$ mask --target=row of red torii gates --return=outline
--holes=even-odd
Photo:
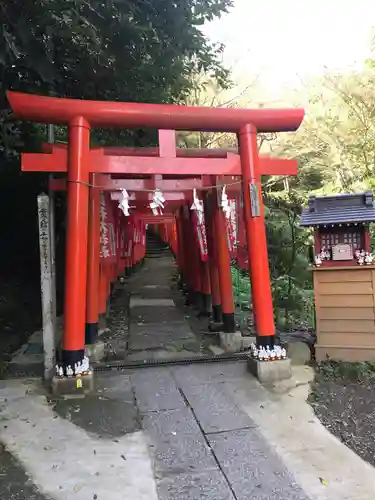
[[[181,275],[189,290],[212,296],[213,321],[222,322],[227,334],[235,331],[229,252],[225,218],[218,201],[218,193],[223,185],[227,185],[229,198],[242,194],[244,229],[252,291],[252,306],[259,345],[274,345],[275,331],[261,185],[261,175],[297,175],[297,161],[259,156],[257,144],[257,133],[296,131],[305,116],[303,109],[238,109],[91,101],[46,97],[8,91],[7,96],[14,114],[21,119],[68,126],[68,146],[45,144],[42,153],[26,153],[22,155],[22,171],[29,172],[65,173],[64,177],[53,179],[49,184],[53,190],[67,190],[67,219],[64,321],[62,362],[65,368],[83,360],[85,343],[94,343],[97,334],[99,314],[104,313],[111,282],[125,269],[136,265],[145,256],[145,224],[153,224],[173,249]],[[154,128],[159,130],[159,148],[90,148],[90,127]],[[117,235],[114,242],[118,248],[110,255],[104,255],[101,243],[101,210],[103,193],[111,193],[112,200],[117,198],[115,192],[125,188],[130,195],[131,217],[126,217],[117,208]],[[237,133],[239,150],[232,152],[215,149],[177,149],[175,141],[175,130],[223,132]],[[207,262],[201,259],[194,235],[193,219],[186,207],[192,203],[193,191],[203,194],[208,254]],[[155,188],[163,192],[166,203],[163,215],[153,215],[148,205]]]

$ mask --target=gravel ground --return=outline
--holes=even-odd
[[[313,384],[309,400],[317,416],[327,429],[363,459],[375,466],[375,441],[374,430],[375,408],[374,404],[375,396],[375,366],[367,363],[355,364],[350,365],[345,363],[324,363],[318,367],[316,379]]]

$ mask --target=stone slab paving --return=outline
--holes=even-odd
[[[155,305],[153,306],[133,307],[130,311],[131,327],[134,322],[134,324],[152,322],[150,323],[161,322],[159,323],[165,322],[165,324],[172,322],[179,322],[183,325],[186,325],[186,329],[188,330],[188,326],[184,319],[183,315],[181,313],[175,306],[159,306]]]
[[[236,500],[232,492],[221,472],[218,470],[214,471],[203,472],[196,474],[180,474],[173,477],[167,477],[159,481],[157,490],[158,492],[159,500]]]
[[[175,265],[171,256],[166,256],[159,259],[146,259],[145,263],[141,270],[129,279],[129,289],[131,294],[129,312],[130,312],[129,333],[127,344],[128,351],[127,356],[128,360],[157,359],[170,359],[174,357],[178,358],[179,352],[185,357],[190,357],[196,355],[201,356],[202,349],[201,345],[202,341],[195,336],[186,320],[182,311],[177,308],[173,299],[174,293],[171,288]]]
[[[183,389],[202,384],[226,382],[234,381],[248,376],[245,362],[232,362],[228,363],[205,363],[194,365],[192,370],[192,365],[180,366],[171,368],[172,375],[178,386]]]
[[[276,454],[261,435],[254,422],[244,410],[238,405],[225,384],[229,382],[250,377],[246,372],[244,363],[194,365],[171,368],[148,369],[135,373],[132,377],[136,395],[141,394],[141,400],[136,397],[141,413],[141,425],[149,437],[154,466],[159,500],[211,499],[252,500],[307,500],[308,498]]]
[[[221,390],[220,386],[215,384],[204,384],[199,386],[185,387],[183,391],[195,416],[200,423],[203,431],[207,434],[247,428],[255,425],[250,418],[225,392]]]
[[[161,348],[165,348],[178,342],[179,346],[183,347],[186,345],[187,347],[196,341],[196,339],[186,324],[176,321],[175,322],[136,324],[131,324],[131,335],[129,341],[129,349],[134,350],[143,350]]]
[[[169,372],[163,369],[160,372],[156,369],[150,368],[137,371],[132,375],[132,382],[134,389],[135,398],[140,412],[171,410],[185,407],[185,403]]]
[[[164,298],[144,298],[135,296],[131,296],[130,301],[130,307],[131,309],[135,307],[148,307],[152,306],[165,307],[174,307],[174,303],[172,299]]]
[[[164,286],[154,285],[146,285],[139,288],[137,292],[137,295],[142,298],[155,299],[163,298],[166,299],[173,299],[174,292],[171,290],[170,286],[162,285]]]
[[[152,443],[152,451],[156,475],[160,479],[176,475],[187,473],[199,473],[203,471],[217,470],[217,464],[205,439],[200,430],[200,429],[189,408],[181,408],[181,409],[150,413],[142,417],[142,425],[147,431]]]
[[[208,439],[215,455],[231,485],[236,495],[237,500],[275,499],[280,500],[301,500],[307,498],[292,476],[286,469],[277,455],[272,450],[256,428],[251,428],[240,430],[210,435]]]

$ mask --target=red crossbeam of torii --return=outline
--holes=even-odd
[[[233,184],[233,176],[240,176],[240,157],[231,152],[228,158],[223,157],[226,153],[221,150],[202,150],[199,157],[199,150],[177,149],[177,157],[182,157],[190,161],[186,162],[183,170],[178,170],[178,175],[200,176],[204,178],[188,179],[164,179],[157,181],[153,179],[116,179],[103,175],[97,176],[97,184],[104,190],[126,189],[135,191],[150,190],[157,187],[165,191],[174,190],[181,190],[202,189],[211,185],[211,181],[207,178],[211,175],[212,166],[207,173],[203,172],[194,166],[199,158],[210,159],[225,159],[220,165],[224,172],[217,171],[214,177],[221,177],[220,184]],[[137,168],[138,160],[142,158],[150,158],[150,165],[156,160],[155,156],[150,154],[150,148],[133,149],[129,148],[116,148],[116,155],[113,154],[112,148],[107,147],[102,149],[91,149],[92,163],[90,171],[103,174],[119,174],[118,165],[123,161],[124,166],[122,170],[123,176],[141,172],[142,164]],[[40,153],[34,154],[26,153],[22,154],[22,171],[68,172],[66,146],[46,144],[43,148],[47,153]],[[261,156],[259,166],[261,175],[297,175],[298,162],[294,160]],[[64,190],[67,182],[63,179],[54,179],[50,188],[57,190]],[[114,168],[110,161],[112,157],[118,158],[117,166]],[[168,175],[169,172],[150,172],[150,175]],[[96,162],[99,154],[103,161],[102,165],[98,166]],[[135,172],[131,172],[125,168],[130,165]]]
[[[84,352],[85,305],[87,289],[87,251],[94,239],[88,244],[88,218],[89,196],[98,190],[89,189],[91,176],[99,174],[126,176],[138,175],[175,177],[184,175],[200,178],[203,184],[205,177],[240,176],[252,288],[252,303],[257,333],[257,343],[272,346],[275,332],[263,207],[261,195],[261,175],[292,175],[296,173],[296,163],[285,160],[276,167],[277,160],[260,159],[257,144],[257,133],[296,131],[303,120],[304,109],[245,109],[178,106],[174,105],[89,101],[38,96],[12,92],[6,92],[12,110],[18,118],[37,122],[67,125],[69,132],[69,144],[67,149],[54,147],[49,153],[22,155],[23,171],[67,172],[67,231],[65,300],[63,350],[64,364],[72,364],[81,360]],[[220,132],[229,132],[238,134],[239,154],[228,152],[202,157],[202,153],[189,157],[168,144],[161,144],[158,151],[150,151],[148,156],[140,155],[137,150],[132,154],[102,149],[90,149],[90,127],[152,128],[167,131],[176,130]],[[129,179],[108,179],[107,183],[115,183],[116,190]],[[230,279],[225,278],[224,290],[231,286]],[[220,245],[227,245],[226,239],[220,234]],[[168,180],[158,178],[156,182],[163,182]],[[230,326],[235,325],[233,317]]]
[[[251,124],[256,128],[258,133],[296,131],[304,118],[304,110],[299,108],[289,109],[261,109],[221,108],[170,105],[166,104],[128,103],[118,102],[94,101],[48,97],[8,91],[6,94],[11,107],[18,118],[36,122],[68,125],[75,117],[82,117],[93,127],[111,127],[134,128],[148,127],[158,129],[195,131],[228,132],[237,133],[244,125]]]
[[[173,179],[163,179],[160,174],[154,176],[150,179],[125,179],[112,178],[107,174],[118,174],[118,168],[112,169],[109,162],[104,174],[96,174],[95,183],[101,190],[112,191],[126,189],[129,193],[129,199],[134,207],[141,209],[147,209],[147,202],[152,200],[152,191],[158,188],[164,193],[164,197],[168,203],[166,208],[167,212],[173,211],[179,206],[180,202],[192,200],[193,189],[202,190],[212,186],[212,176],[204,175],[199,178]],[[135,166],[140,158],[150,158],[150,165],[156,158],[157,153],[173,155],[172,158],[180,157],[185,159],[185,169],[178,175],[194,175],[193,171],[199,157],[208,158],[212,169],[212,159],[219,159],[223,160],[221,164],[223,169],[237,165],[236,171],[240,172],[240,157],[236,154],[231,152],[228,159],[226,150],[206,149],[175,149],[166,153],[162,148],[117,148],[106,147],[102,149],[92,149],[93,156],[92,171],[98,173],[97,155],[99,150],[105,160],[112,155],[128,166],[129,157],[131,166]],[[51,164],[54,172],[68,172],[66,145],[43,144],[44,154],[22,154],[22,171],[51,171]],[[297,161],[263,156],[259,158],[261,175],[297,175]],[[241,177],[237,175],[215,176],[215,184],[222,185],[227,185],[227,193],[238,193],[241,189]],[[50,190],[66,190],[66,179],[50,179]],[[164,146],[166,136],[160,138],[160,144]],[[142,173],[142,164],[137,171]],[[126,169],[127,176],[130,169]],[[64,150],[64,155],[60,153]],[[99,170],[103,172],[103,167]]]
[[[112,155],[110,148],[90,149],[88,161],[88,168],[91,173],[132,175],[137,174],[161,175],[218,176],[236,176],[241,175],[240,155],[227,152],[226,157],[222,157],[222,152],[216,157],[203,151],[201,156],[194,156],[181,154],[173,159],[173,164],[170,157],[144,156],[141,148],[136,151],[139,155],[128,155],[129,149],[123,148],[123,154]],[[49,153],[22,153],[22,172],[46,172],[57,173],[68,172],[68,156],[66,147],[51,145]],[[265,156],[260,158],[260,175],[297,175],[297,161],[293,160],[274,158]]]

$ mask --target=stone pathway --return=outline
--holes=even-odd
[[[133,498],[139,500],[313,500],[372,500],[375,483],[374,469],[343,445],[322,426],[305,400],[311,375],[308,368],[291,382],[267,390],[246,372],[245,363],[233,362],[143,369],[98,374],[95,394],[83,399],[72,399],[49,403],[38,380],[14,380],[0,382],[0,439],[5,447],[1,472],[15,478],[13,486],[7,490],[0,479],[1,500],[100,500]]]
[[[173,276],[176,271],[175,263],[169,252],[164,251],[162,255],[157,258],[146,258],[143,267],[128,279],[124,292],[118,287],[115,293],[109,325],[110,332],[104,337],[109,353],[107,359],[123,359],[127,362],[149,360],[165,360],[187,358],[212,354],[204,347],[212,342],[211,338],[204,339],[203,335],[194,334],[188,323],[187,313],[196,315],[198,311],[188,310],[176,306],[176,298],[181,300],[178,290],[173,290]],[[126,293],[130,293],[130,297],[126,304]]]
[[[236,403],[225,389],[225,381],[245,376],[245,367],[243,363],[226,365],[192,366],[140,371],[131,376],[143,427],[150,439],[159,500],[185,500],[207,498],[218,500],[244,500],[277,498],[281,500],[302,500],[307,498],[280,460],[261,435],[254,422]]]
[[[0,441],[5,446],[0,458],[0,500],[210,500],[372,500],[375,489],[375,470],[342,444],[321,425],[306,402],[311,372],[308,367],[294,368],[294,379],[265,390],[246,370],[246,363],[238,361],[148,368],[96,373],[96,393],[83,398],[49,401],[39,379],[0,381]],[[116,291],[111,340],[124,360],[165,359],[202,353],[203,340],[191,330],[170,286],[173,269],[171,256],[165,253],[157,259],[149,258],[142,269],[129,280],[132,293],[128,304],[124,291]],[[7,476],[13,483],[7,488]],[[126,323],[127,310],[131,316]]]

